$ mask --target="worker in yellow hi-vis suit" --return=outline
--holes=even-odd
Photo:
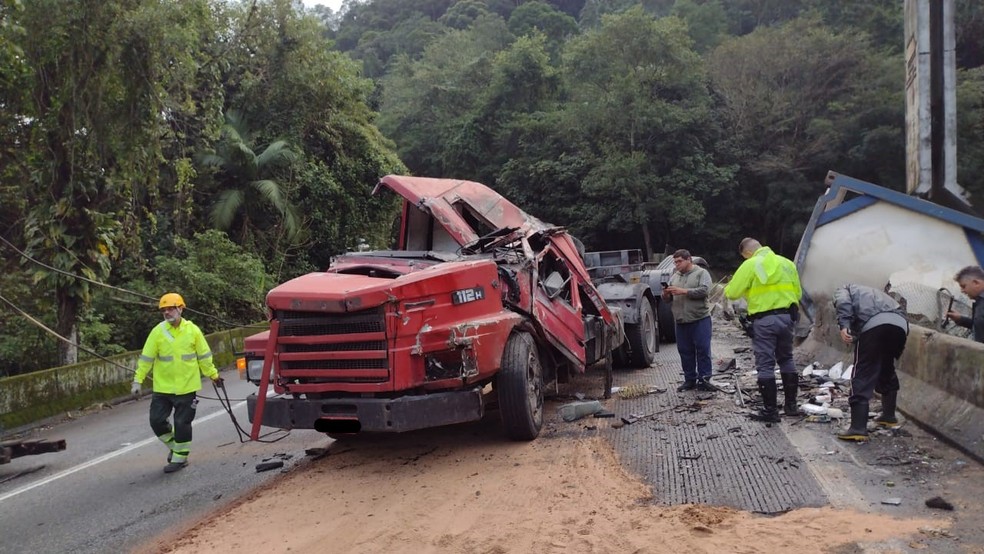
[[[186,466],[192,442],[192,422],[196,414],[197,400],[196,392],[201,389],[201,375],[208,377],[218,386],[222,386],[223,382],[214,365],[210,348],[201,330],[192,322],[181,317],[185,304],[182,297],[175,293],[166,293],[161,298],[159,304],[164,320],[151,330],[141,353],[131,390],[134,395],[139,395],[142,383],[152,369],[153,391],[149,417],[151,427],[155,434],[169,449],[164,473],[172,473]],[[168,421],[173,410],[174,426]]]

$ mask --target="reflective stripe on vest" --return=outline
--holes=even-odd
[[[775,292],[789,292],[795,294],[796,291],[793,282],[783,282],[772,284],[758,285],[750,287],[748,291],[748,295],[757,295]]]

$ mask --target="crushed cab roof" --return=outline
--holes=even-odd
[[[520,228],[527,234],[543,231],[553,227],[526,213],[487,186],[473,181],[389,175],[382,178],[374,192],[378,191],[380,187],[386,187],[416,206],[429,212],[449,233],[460,244],[464,245],[478,238],[477,232],[467,222],[461,212],[460,203],[467,204],[473,212],[487,221],[490,226],[497,229],[507,227]]]

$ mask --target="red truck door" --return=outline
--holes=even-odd
[[[546,332],[547,339],[556,348],[581,372],[585,368],[585,331],[581,311],[581,303],[578,292],[578,276],[550,245],[537,255],[538,283],[535,289],[534,311],[537,320]]]

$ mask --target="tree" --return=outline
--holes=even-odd
[[[699,224],[703,218],[703,201],[729,186],[733,169],[717,164],[714,152],[715,130],[707,81],[699,55],[693,51],[684,22],[674,17],[654,19],[637,6],[617,15],[604,16],[600,29],[589,31],[572,41],[565,53],[565,74],[572,98],[566,108],[573,128],[590,147],[592,169],[581,186],[594,202],[595,224],[622,231],[633,228],[641,233],[648,256],[654,253],[652,231],[658,230],[667,236],[672,230]]]
[[[415,61],[403,56],[383,82],[383,92],[379,125],[383,133],[397,140],[399,155],[415,174],[435,176],[470,176],[488,153],[476,139],[482,132],[476,122],[474,110],[490,81],[495,55],[509,44],[512,38],[502,18],[493,15],[480,17],[468,30],[450,32],[428,46],[420,60]]]
[[[232,242],[222,233],[215,229],[196,234],[190,239],[178,238],[172,251],[153,260],[158,283],[167,283],[159,292],[179,291],[190,309],[186,316],[196,321],[206,332],[224,329],[232,325],[244,325],[260,321],[264,316],[264,298],[272,283],[260,258]]]
[[[610,15],[619,14],[635,7],[640,7],[651,16],[660,17],[667,15],[675,0],[586,0],[580,14],[579,21],[582,28],[593,28],[601,25],[604,15]]]
[[[226,85],[227,106],[235,106],[250,123],[253,144],[266,144],[285,139],[300,159],[277,177],[294,206],[304,206],[303,242],[291,244],[285,241],[257,244],[256,249],[277,281],[314,268],[323,269],[333,256],[355,245],[360,237],[381,247],[380,237],[389,229],[395,204],[391,200],[370,195],[380,176],[407,171],[394,152],[394,144],[377,130],[369,99],[374,89],[373,82],[359,76],[359,64],[346,55],[332,49],[317,19],[299,14],[289,0],[275,0],[239,15],[240,27],[247,19],[253,27],[248,37],[231,53]]]
[[[984,68],[980,67],[970,70],[958,71],[957,78],[958,145],[958,183],[972,195],[972,203],[979,207],[984,196]]]
[[[889,186],[902,187],[904,178],[902,62],[870,49],[867,36],[852,29],[839,34],[821,24],[816,17],[798,19],[779,26],[758,28],[748,35],[726,41],[710,55],[708,65],[715,92],[720,99],[720,113],[729,137],[740,149],[736,156],[742,161],[737,198],[729,198],[720,217],[748,223],[742,232],[759,237],[780,249],[794,247],[799,230],[792,222],[805,222],[817,196],[817,187],[830,169]]]
[[[479,17],[490,13],[487,5],[482,0],[460,0],[450,6],[448,10],[438,19],[439,22],[453,29],[459,30],[466,29]]]
[[[22,46],[26,31],[19,23],[23,7],[18,0],[0,0],[0,221],[5,222],[0,228],[0,236],[13,237],[13,230],[23,224],[22,217],[26,209],[24,184],[29,178],[29,172],[22,161],[24,146],[29,141],[29,129],[20,110],[29,103],[27,87],[31,77],[30,68],[26,63]],[[13,268],[3,268],[8,271]]]
[[[417,59],[429,44],[448,31],[448,27],[423,15],[417,16],[397,23],[392,29],[381,31],[369,31],[361,36],[356,47],[349,52],[352,57],[363,62],[363,72],[366,77],[377,79],[382,77],[386,72],[392,59],[397,55],[404,54]],[[466,14],[458,14],[454,19],[454,25],[467,27],[471,22]]]
[[[959,68],[969,69],[984,66],[984,4],[975,0],[955,0],[955,19],[956,61]]]
[[[727,16],[719,0],[710,0],[699,4],[693,0],[676,0],[671,10],[671,14],[682,19],[687,22],[688,32],[693,40],[696,51],[703,53],[717,46],[727,33]]]
[[[896,0],[868,0],[864,2],[857,2],[853,0],[803,0],[804,7],[816,12],[827,27],[840,31],[850,27],[864,31],[870,39],[871,46],[901,55],[905,47],[904,24],[904,3]]]
[[[535,30],[540,32],[547,37],[550,52],[558,52],[561,46],[568,37],[575,35],[578,29],[575,19],[542,1],[535,0],[523,4],[513,11],[508,21],[510,32],[517,37],[527,35]]]
[[[281,225],[288,244],[297,241],[301,228],[301,222],[296,210],[276,179],[277,172],[299,159],[283,139],[271,143],[259,154],[254,152],[250,134],[242,115],[234,111],[226,113],[226,123],[222,130],[222,136],[215,153],[205,154],[202,158],[203,165],[218,170],[217,178],[224,188],[219,192],[210,212],[213,225],[220,230],[229,232],[239,239],[240,245],[253,243],[255,232],[265,233]]]
[[[108,277],[123,231],[132,227],[134,212],[127,209],[140,185],[155,182],[161,150],[161,137],[166,135],[171,83],[187,74],[187,53],[195,49],[208,12],[204,0],[178,4],[153,1],[85,0],[68,4],[53,0],[25,2],[23,12],[13,14],[13,22],[25,30],[20,44],[30,77],[23,82],[26,94],[11,98],[15,103],[4,106],[14,114],[28,137],[17,162],[30,179],[23,190],[30,206],[22,225],[26,252],[58,271],[32,266],[35,282],[53,290],[57,318],[56,331],[70,341],[59,345],[60,362],[72,363],[77,359],[78,319],[81,307],[89,300],[89,285],[72,275],[98,279]]]
[[[760,27],[782,24],[799,16],[804,8],[804,2],[810,0],[731,0],[722,4],[728,16],[730,33],[736,36],[741,36],[749,33]]]

